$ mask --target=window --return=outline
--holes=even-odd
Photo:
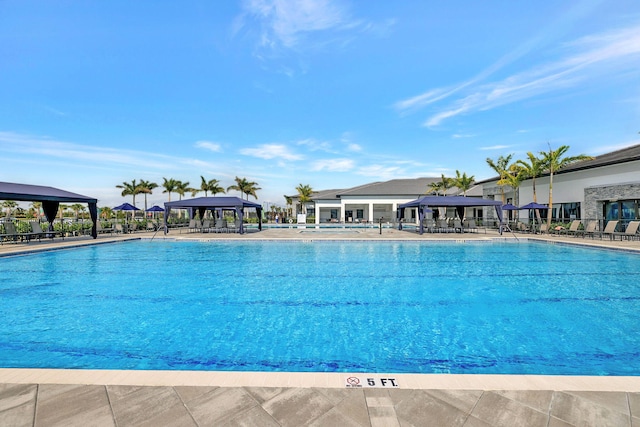
[[[363,219],[364,217],[364,210],[362,209],[357,209],[356,212],[356,218],[359,219]]]
[[[331,219],[337,219],[338,217],[338,209],[331,209],[331,213],[330,216],[331,214]]]

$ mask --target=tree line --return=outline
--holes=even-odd
[[[135,179],[130,182],[124,182],[115,187],[121,189],[123,197],[132,196],[132,200],[134,207],[136,204],[136,195],[144,194],[144,200],[145,212],[147,209],[147,195],[152,194],[154,189],[161,187],[163,188],[163,193],[168,193],[168,201],[171,201],[171,194],[175,193],[179,195],[179,201],[188,192],[194,198],[198,192],[204,192],[206,198],[210,194],[213,196],[220,193],[224,194],[232,190],[239,191],[244,198],[245,195],[248,201],[250,195],[257,199],[257,191],[261,189],[256,182],[250,181],[245,178],[235,177],[235,184],[225,188],[220,185],[220,181],[216,179],[207,180],[204,176],[201,176],[201,182],[199,187],[191,187],[189,181],[182,181],[171,178],[163,178],[163,182],[160,186],[157,183],[143,180],[138,181]]]
[[[549,151],[541,151],[538,155],[528,152],[526,160],[517,160],[512,163],[513,155],[501,156],[495,160],[487,157],[486,162],[499,176],[497,184],[500,187],[503,205],[506,203],[504,187],[509,186],[514,190],[515,196],[514,204],[519,205],[519,185],[526,179],[532,179],[533,202],[537,203],[536,186],[535,179],[545,173],[549,173],[549,192],[547,216],[547,224],[551,224],[552,219],[553,201],[553,181],[554,173],[567,166],[577,162],[595,159],[593,157],[582,154],[574,156],[565,156],[570,146],[564,145],[554,150],[549,145]]]

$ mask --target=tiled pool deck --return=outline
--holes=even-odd
[[[640,426],[640,377],[599,377],[512,375],[450,375],[294,373],[163,371],[0,369],[0,426],[333,426]],[[515,238],[511,233],[500,236],[496,232],[465,234],[426,234],[388,229],[373,229],[345,232],[327,232],[292,228],[249,233],[244,235],[228,234],[171,233],[166,237],[182,239],[215,239],[270,240],[289,239],[320,240],[324,239],[409,240],[447,239],[464,240]],[[32,242],[28,244],[5,244],[0,247],[0,255],[70,246],[97,243],[92,239],[81,237],[49,242]],[[538,239],[619,248],[640,252],[640,241],[616,241],[582,238],[516,234],[519,239]],[[371,377],[379,387],[385,378],[385,388],[346,388],[350,376],[357,377],[362,385]],[[98,243],[131,238],[150,238],[152,234],[141,233],[122,237],[99,236]],[[160,232],[154,239],[165,238]]]

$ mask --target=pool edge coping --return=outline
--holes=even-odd
[[[348,373],[271,372],[220,371],[89,370],[14,368],[0,368],[0,383],[13,384],[72,384],[95,385],[160,386],[271,387],[318,388],[348,388],[346,379],[354,376],[363,379],[372,378],[379,382],[381,378],[392,379],[397,386],[385,388],[406,389],[481,390],[537,390],[592,391],[640,392],[640,376],[580,376],[548,375],[504,375],[482,374],[434,374]]]

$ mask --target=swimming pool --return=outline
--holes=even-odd
[[[541,243],[367,242],[346,241],[214,242],[138,241],[0,258],[0,367],[277,371],[635,375],[640,374],[640,258],[636,254]]]

